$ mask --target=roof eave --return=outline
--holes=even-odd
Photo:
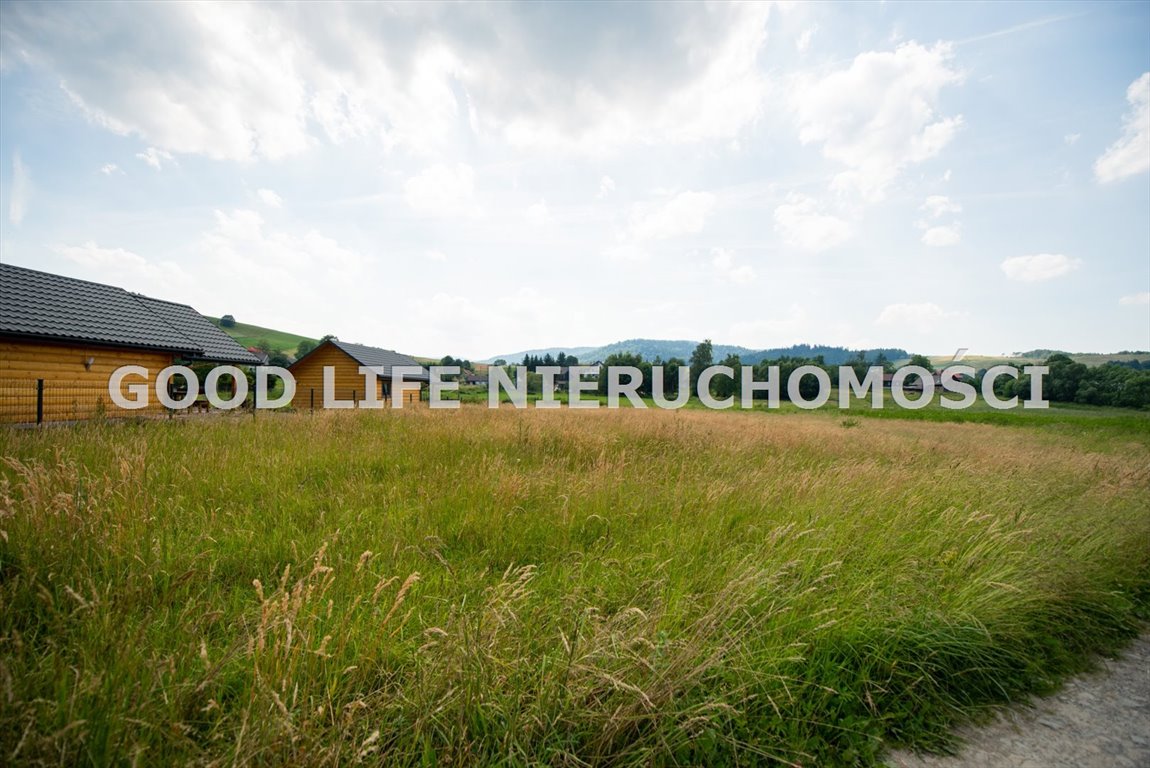
[[[83,345],[121,349],[135,349],[167,353],[183,356],[193,356],[202,354],[203,350],[197,348],[193,348],[119,342],[110,340],[72,335],[24,332],[0,329],[0,337],[10,337],[22,340],[33,341],[79,344]]]

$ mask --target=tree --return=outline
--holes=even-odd
[[[316,348],[317,344],[316,342],[309,339],[305,339],[300,341],[298,345],[297,344],[296,355],[297,359],[302,357]]]
[[[926,356],[919,354],[912,355],[906,366],[919,366],[932,373],[935,371],[932,363]],[[925,390],[925,382],[920,381],[921,377],[917,375],[908,375],[905,380],[905,384],[912,386],[916,384]]]
[[[220,326],[224,328],[233,328],[236,323],[234,316],[230,314],[225,314],[220,320]]]
[[[780,399],[790,400],[788,384],[793,372],[801,366],[812,365],[826,369],[823,356],[818,356],[814,358],[792,357],[780,357],[776,360],[764,360],[755,366],[755,379],[761,381],[767,380],[772,366],[777,367]],[[804,400],[814,400],[818,395],[820,386],[815,376],[803,376],[799,384],[799,393]],[[755,393],[755,398],[766,398],[768,394],[764,391]]]
[[[641,355],[633,353],[613,353],[605,359],[599,373],[598,390],[600,394],[606,394],[608,387],[608,377],[607,370],[612,367],[618,367],[631,366],[639,369],[642,380],[638,388],[639,395],[650,395],[651,364],[645,361]]]
[[[930,372],[935,372],[935,369],[928,357],[920,354],[912,355],[907,365],[919,366]]]
[[[324,343],[328,341],[337,341],[338,337],[333,334],[326,334],[320,338],[319,342],[320,344]]]
[[[672,357],[664,363],[660,363],[658,360],[653,365],[663,365],[663,373],[664,393],[668,396],[677,396],[679,383],[679,369],[686,365],[686,361],[676,357]]]
[[[255,347],[266,354],[270,356],[273,350],[273,349],[270,343],[267,339],[261,339],[256,342]]]
[[[721,400],[734,395],[739,391],[742,365],[741,359],[735,354],[731,354],[719,364],[730,367],[733,371],[733,379],[722,374],[713,378],[711,388],[717,398]]]
[[[1087,368],[1084,364],[1074,362],[1068,355],[1057,353],[1046,358],[1045,365],[1050,369],[1044,380],[1044,394],[1047,399],[1053,402],[1075,402],[1079,388],[1087,374]]]
[[[692,391],[697,391],[697,383],[702,371],[713,364],[713,345],[709,338],[697,345],[691,356],[690,363],[690,378]]]
[[[287,355],[281,350],[274,350],[269,353],[268,360],[268,365],[286,368],[291,364],[291,361]]]
[[[493,361],[491,365],[498,367],[502,367],[507,365],[507,361],[502,358],[498,358]]]

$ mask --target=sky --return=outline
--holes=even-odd
[[[749,3],[243,4],[0,3],[0,260],[190,304],[203,313],[317,337],[325,334],[417,355],[486,358],[530,348],[595,346],[629,338],[704,339],[758,349],[804,343],[999,354],[1039,348],[1106,352],[1150,349],[1150,3]]]

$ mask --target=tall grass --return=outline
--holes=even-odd
[[[846,765],[874,763],[889,743],[944,749],[950,724],[1055,682],[1136,632],[1150,602],[1150,452],[1143,441],[1098,449],[1099,438],[985,425],[861,419],[844,428],[839,415],[637,411],[587,412],[462,410],[280,415],[0,433],[0,761],[16,765],[298,765]]]

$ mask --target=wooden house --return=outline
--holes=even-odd
[[[163,411],[153,391],[156,373],[174,363],[208,362],[254,365],[258,360],[190,306],[146,297],[115,287],[0,263],[0,422],[27,422],[84,419],[99,413],[111,416]],[[118,367],[134,364],[148,369],[148,409],[125,412],[111,403],[108,390],[110,376]]]
[[[324,407],[324,367],[333,367],[333,388],[329,396],[335,400],[357,403],[365,400],[366,377],[358,371],[361,366],[382,368],[383,372],[375,381],[375,399],[390,404],[392,395],[392,368],[399,366],[413,366],[419,368],[419,373],[405,374],[405,381],[418,383],[419,389],[404,391],[405,403],[420,400],[429,383],[429,372],[412,357],[380,348],[328,339],[293,363],[288,369],[295,379],[296,389],[292,404],[298,410],[319,409]]]

